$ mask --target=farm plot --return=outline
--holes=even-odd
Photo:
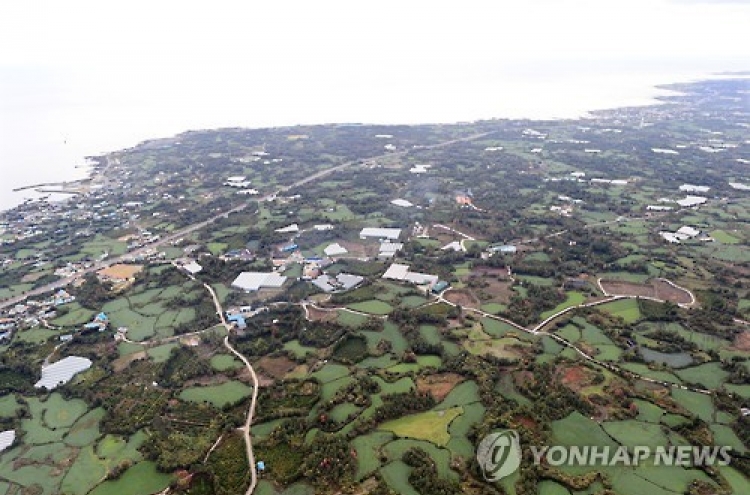
[[[438,411],[431,411],[410,415],[394,420],[388,421],[380,425],[379,429],[392,432],[397,436],[402,437],[425,440],[432,442],[440,446],[446,446],[450,440],[450,434],[448,431],[448,427],[453,420],[464,412],[461,406]]]
[[[226,405],[235,403],[249,396],[252,391],[252,388],[238,381],[229,381],[219,385],[187,388],[180,393],[180,398],[187,401],[200,403],[205,402],[212,403],[215,407],[220,408]]]
[[[637,321],[642,317],[638,304],[636,300],[630,299],[622,299],[597,306],[598,309],[617,317],[621,317],[626,323],[632,323]]]
[[[653,279],[644,283],[637,283],[615,280],[606,280],[602,279],[600,283],[605,292],[610,295],[615,295],[637,297],[648,297],[671,302],[678,304],[690,304],[693,300],[687,290],[674,286],[662,279]]]

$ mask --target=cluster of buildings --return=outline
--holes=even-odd
[[[0,318],[0,343],[10,341],[17,330],[25,328],[33,328],[37,327],[48,320],[55,318],[57,315],[56,307],[71,303],[75,301],[75,297],[71,295],[64,289],[61,289],[42,300],[28,300],[22,304],[18,304],[6,311],[4,316]]]

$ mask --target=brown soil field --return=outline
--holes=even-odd
[[[271,358],[266,356],[262,358],[255,363],[257,367],[264,371],[267,374],[276,379],[282,378],[291,371],[296,368],[297,364],[286,357]]]
[[[454,373],[441,373],[418,378],[416,382],[418,392],[429,392],[438,402],[443,400],[457,384],[463,381],[463,377]]]
[[[461,289],[459,290],[449,290],[445,295],[445,299],[451,302],[462,306],[463,307],[473,308],[477,308],[481,305],[481,301],[472,294],[471,291]]]
[[[323,311],[312,307],[308,307],[308,313],[310,321],[322,321],[326,322],[335,321],[337,318],[337,311]]]
[[[561,383],[567,387],[574,391],[579,391],[587,386],[591,384],[594,374],[591,370],[581,366],[571,366],[558,369]]]
[[[116,264],[101,270],[97,273],[102,276],[114,279],[123,279],[123,280],[132,278],[143,269],[142,265]]]
[[[347,258],[359,258],[372,257],[377,255],[379,247],[377,242],[369,243],[370,244],[347,241],[340,240],[342,241],[338,241],[341,246],[347,249],[348,253],[338,257]]]
[[[601,280],[601,285],[608,294],[615,295],[619,295],[649,297],[670,301],[677,304],[689,304],[691,301],[690,295],[684,290],[675,287],[662,280],[655,279],[643,284],[621,281]]]
[[[750,351],[750,331],[746,330],[737,335],[734,342],[733,347],[734,349],[742,351]]]

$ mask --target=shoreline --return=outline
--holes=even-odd
[[[689,76],[683,74],[674,76],[671,82],[644,84],[643,93],[649,93],[639,98],[641,102],[623,102],[619,104],[603,105],[587,110],[582,110],[574,116],[566,116],[542,118],[538,117],[507,117],[499,116],[478,118],[470,120],[432,121],[418,121],[408,123],[367,121],[356,123],[362,126],[408,126],[431,125],[456,125],[467,122],[475,123],[485,121],[498,120],[547,121],[579,120],[594,119],[603,113],[628,109],[653,107],[669,104],[671,99],[682,94],[678,86],[714,80],[737,80],[750,78],[750,70],[730,73],[705,73]],[[168,135],[143,139],[134,144],[95,155],[83,155],[83,159],[93,162],[84,177],[77,179],[52,182],[43,182],[15,187],[10,191],[14,192],[33,191],[38,194],[64,194],[75,196],[85,194],[83,190],[70,190],[70,188],[86,188],[103,179],[102,174],[106,169],[111,156],[149,143],[154,143],[165,140],[175,140],[187,133],[229,129],[279,129],[303,126],[330,126],[343,125],[343,122],[323,122],[295,123],[272,125],[233,125],[199,128],[190,128]],[[30,202],[35,202],[40,199],[27,198],[12,206],[0,209],[0,216]],[[62,188],[60,190],[40,189],[48,187]]]

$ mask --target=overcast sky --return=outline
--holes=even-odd
[[[318,1],[251,0],[241,1],[115,1],[3,0],[0,4],[0,92],[21,95],[1,105],[45,105],[45,98],[74,105],[113,104],[149,107],[161,105],[172,112],[185,111],[184,106],[223,108],[233,105],[257,109],[262,124],[324,119],[376,120],[386,118],[400,108],[422,120],[461,117],[461,111],[441,113],[433,108],[464,107],[468,116],[501,110],[485,103],[494,86],[537,84],[547,92],[557,84],[591,74],[592,89],[607,83],[606,75],[703,74],[712,71],[750,69],[749,1],[651,0],[548,0],[442,1],[438,0]],[[394,120],[409,120],[403,114]]]

